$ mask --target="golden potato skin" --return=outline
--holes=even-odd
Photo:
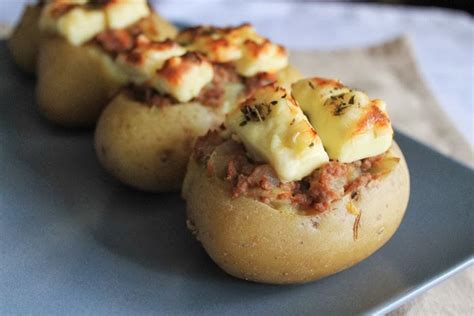
[[[63,126],[93,126],[112,94],[120,87],[126,83],[126,77],[119,73],[114,73],[108,65],[112,65],[112,61],[108,56],[92,46],[73,46],[63,39],[55,36],[46,36],[42,39],[37,71],[38,77],[36,89],[37,104],[41,113],[49,120]]]
[[[38,48],[40,37],[40,33],[38,25],[39,18],[41,11],[41,7],[37,5],[27,5],[24,10],[19,22],[15,27],[7,43],[10,52],[15,62],[19,67],[21,69],[27,73],[34,74],[36,69],[36,65],[38,52]]]
[[[41,42],[37,68],[38,80],[36,90],[37,102],[41,113],[50,121],[68,127],[85,127],[94,125],[103,109],[115,92],[127,82],[127,78],[125,74],[119,72],[114,66],[113,60],[105,53],[91,45],[75,46],[68,43],[65,39],[52,35],[43,35]],[[147,18],[138,23],[145,33],[158,40],[173,36],[176,32],[176,28],[154,13]]]
[[[103,112],[97,124],[95,135],[95,146],[98,158],[103,167],[118,179],[124,183],[145,191],[175,191],[180,189],[184,176],[188,159],[192,149],[192,145],[195,138],[206,133],[208,129],[216,127],[222,120],[209,108],[196,103],[189,103],[159,107],[146,105],[132,100],[127,94],[122,92],[115,97]]]
[[[353,229],[356,216],[348,212],[345,205],[350,197],[333,204],[332,209],[324,214],[307,216],[279,211],[253,199],[242,196],[235,199],[230,198],[229,184],[218,178],[209,176],[204,168],[196,163],[194,159],[190,159],[183,187],[183,195],[187,203],[188,222],[209,255],[223,270],[236,277],[257,282],[280,284],[301,283],[319,279],[347,268],[366,258],[387,242],[397,229],[403,217],[409,197],[409,175],[405,160],[398,147],[394,145],[395,155],[401,157],[401,161],[393,172],[381,181],[373,181],[368,188],[361,190],[360,199],[354,203],[361,212],[358,238],[354,239]]]

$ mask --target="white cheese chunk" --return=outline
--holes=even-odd
[[[167,60],[161,69],[158,70],[152,80],[152,84],[159,92],[172,95],[176,99],[181,102],[187,102],[198,95],[203,87],[207,84],[212,81],[214,73],[212,65],[196,52],[189,52],[180,57],[172,57]]]
[[[150,81],[155,74],[157,70],[161,68],[167,59],[176,56],[180,56],[185,53],[185,49],[175,42],[169,39],[161,42],[152,42],[142,35],[138,37],[136,46],[132,51],[119,55],[116,60],[118,65],[129,77],[131,82],[139,85]]]
[[[106,19],[104,13],[99,10],[85,10],[80,7],[74,7],[58,17],[56,15],[55,10],[57,10],[58,3],[50,3],[43,9],[39,24],[41,29],[52,33],[56,33],[64,37],[73,45],[80,45],[90,40],[99,33],[105,30],[106,26]]]
[[[248,77],[255,75],[261,72],[269,72],[271,73],[276,72],[284,68],[288,65],[288,56],[286,50],[281,46],[274,44],[267,40],[260,43],[250,40],[246,40],[242,46],[242,57],[236,61],[236,69],[239,74]]]
[[[142,18],[147,16],[151,13],[146,0],[115,0],[112,1],[104,7],[108,28],[117,29],[124,28],[136,22]]]
[[[318,78],[302,79],[292,85],[292,93],[295,99],[303,110],[309,117],[310,122],[319,134],[328,153],[330,158],[342,162],[350,162],[384,153],[391,147],[393,132],[389,118],[385,108],[385,103],[381,100],[370,100],[366,94],[344,87],[340,81]]]
[[[300,180],[322,165],[328,162],[328,157],[316,132],[312,127],[303,113],[285,89],[271,85],[267,85],[257,90],[254,95],[249,98],[227,116],[226,124],[230,131],[238,136],[253,159],[267,162],[274,168],[281,181],[286,182]]]

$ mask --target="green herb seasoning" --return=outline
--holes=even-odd
[[[244,116],[244,120],[239,124],[240,126],[244,126],[249,122],[263,122],[268,116],[272,111],[271,106],[272,103],[273,105],[273,100],[270,104],[268,103],[260,103],[252,105],[245,105],[241,108],[241,112],[242,112]]]
[[[353,94],[348,102],[349,105],[353,105],[354,104],[354,100],[355,96]]]
[[[344,114],[345,109],[346,109],[352,105],[344,102],[342,102],[340,103],[335,105],[335,108],[333,113],[335,116],[339,116]]]

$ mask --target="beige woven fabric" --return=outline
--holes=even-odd
[[[435,99],[426,86],[418,70],[407,38],[402,37],[380,45],[367,48],[342,50],[331,52],[291,52],[291,63],[303,71],[305,75],[313,75],[333,77],[338,78],[348,85],[365,91],[373,98],[378,97],[387,101],[389,111],[395,127],[416,139],[432,146],[441,152],[471,165],[473,161],[472,149],[446,117]],[[473,287],[474,283],[474,267],[471,267],[438,285],[389,314],[394,315],[466,315],[474,313]],[[0,24],[0,38],[7,35],[11,28]]]

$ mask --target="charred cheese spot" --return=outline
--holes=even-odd
[[[254,28],[248,24],[244,24],[236,27],[219,28],[208,26],[203,26],[187,29],[183,31],[178,35],[176,40],[190,50],[202,52],[212,61],[222,63],[235,62],[239,74],[246,77],[252,76],[260,72],[275,72],[285,68],[288,64],[288,58],[286,50],[282,47],[272,43],[267,39],[257,34]]]
[[[284,47],[274,44],[267,40],[260,43],[258,43],[252,40],[246,40],[243,45],[242,54],[241,58],[236,61],[236,68],[238,73],[244,76],[249,77],[261,72],[276,72],[284,68],[288,65],[288,56]]]
[[[314,85],[321,87],[325,86],[331,88],[341,88],[345,86],[338,80],[336,79],[330,79],[315,77],[316,78],[312,78],[308,81],[310,82]]]
[[[274,168],[280,179],[284,182],[299,180],[311,173],[316,168],[328,162],[328,158],[318,134],[314,130],[301,110],[285,89],[276,87],[272,85],[258,88],[253,95],[245,101],[235,110],[228,114],[226,124],[232,133],[238,136],[246,148],[249,154],[254,160],[267,162]]]
[[[328,153],[330,158],[342,162],[350,162],[384,153],[391,147],[393,132],[384,101],[378,100],[370,100],[365,93],[344,87],[340,81],[321,78],[312,78],[299,81],[292,85],[292,93],[304,112],[308,114],[311,123],[319,134]]]
[[[380,129],[390,127],[391,122],[385,110],[385,103],[381,100],[372,100],[369,108],[366,114],[358,121],[354,134],[362,133],[372,128],[376,128]]]
[[[193,52],[189,52],[184,55],[179,57],[171,57],[165,62],[162,68],[156,71],[156,76],[153,77],[152,84],[158,91],[164,94],[169,94],[179,101],[182,102],[187,102],[197,96],[205,85],[212,81],[213,75],[213,66],[198,53]]]
[[[228,62],[240,58],[241,53],[237,42],[233,41],[232,38],[227,36],[230,30],[229,28],[218,28],[210,26],[200,26],[184,30],[178,34],[176,40],[183,45],[185,45],[187,49],[204,53],[211,61],[220,62]]]
[[[166,61],[168,59],[175,56],[180,56],[184,54],[185,50],[175,42],[169,39],[161,42],[154,42],[141,35],[136,40],[136,45],[131,51],[121,54],[117,58],[117,64],[129,77],[131,82],[139,85],[149,81],[155,75],[156,71],[162,67]]]

